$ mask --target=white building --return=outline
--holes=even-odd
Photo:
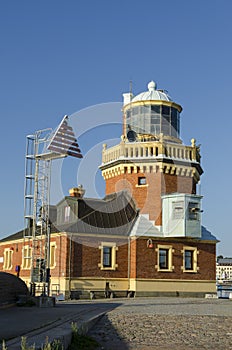
[[[232,280],[232,258],[219,258],[216,265],[216,274],[217,280]]]

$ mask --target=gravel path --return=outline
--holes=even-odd
[[[211,299],[154,298],[141,300],[135,299],[122,301],[118,307],[111,311],[102,318],[90,333],[101,345],[98,349],[117,350],[136,349],[144,350],[148,349],[171,350],[193,349],[227,350],[232,349],[232,301],[223,299]]]

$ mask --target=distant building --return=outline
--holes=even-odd
[[[123,133],[119,144],[109,148],[103,144],[101,171],[106,183],[106,197],[102,199],[84,198],[84,192],[78,192],[78,188],[74,189],[55,206],[51,208],[53,219],[50,244],[51,289],[53,294],[63,294],[66,298],[70,297],[77,298],[86,296],[121,295],[149,296],[170,295],[202,296],[207,293],[216,291],[216,244],[218,240],[201,225],[201,195],[197,194],[197,185],[203,172],[200,162],[200,150],[193,138],[190,145],[184,145],[180,138],[180,114],[183,108],[173,101],[165,90],[158,90],[153,81],[148,84],[148,90],[134,97],[131,92],[124,94],[123,117]],[[37,273],[38,279],[35,285],[40,285],[39,276],[45,274],[40,260],[37,266],[31,267],[32,246],[30,241],[26,241],[22,231],[0,240],[0,270],[12,273],[19,273],[29,286],[32,274]],[[38,245],[37,250],[44,248]]]
[[[232,258],[219,258],[216,265],[216,274],[217,280],[232,280]]]

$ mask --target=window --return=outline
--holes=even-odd
[[[184,247],[183,252],[182,250],[183,256],[183,268],[182,266],[183,272],[196,272],[198,271],[197,262],[197,258],[198,252],[196,247]]]
[[[32,250],[30,246],[28,245],[26,246],[24,246],[22,252],[22,268],[25,269],[30,269],[31,267]]]
[[[152,113],[159,114],[160,112],[160,106],[158,105],[152,105],[151,108]]]
[[[13,250],[12,250],[9,248],[8,248],[4,250],[4,264],[3,268],[6,270],[8,270],[12,268],[12,260]]]
[[[56,265],[55,252],[56,248],[56,244],[54,243],[53,242],[50,246],[50,268],[54,268]]]
[[[188,207],[188,219],[191,220],[199,220],[199,214],[200,210],[199,207],[199,203],[189,202]]]
[[[168,246],[158,245],[157,250],[156,248],[158,260],[158,265],[155,267],[159,270],[157,271],[162,271],[171,272],[174,268],[172,265],[172,255],[173,251],[172,246]]]
[[[175,201],[177,202],[173,202],[173,211],[172,209],[173,213],[173,220],[178,220],[183,218],[184,214],[184,201]]]
[[[146,182],[146,177],[138,177],[138,185],[140,186],[148,184]]]
[[[184,258],[185,270],[193,270],[193,251],[191,250],[185,250],[184,254]]]
[[[64,220],[65,222],[69,222],[70,214],[70,206],[66,206],[65,209],[65,216]]]
[[[162,115],[168,115],[169,117],[170,111],[170,107],[163,105],[162,108]]]
[[[168,269],[168,254],[169,250],[167,249],[160,249],[159,252],[159,269]]]
[[[98,265],[101,269],[102,270],[117,270],[115,269],[119,266],[116,263],[116,252],[118,249],[118,247],[116,247],[116,243],[112,242],[102,242],[101,246],[99,246],[99,248],[101,251],[101,261]]]
[[[103,267],[112,267],[112,247],[103,247]]]

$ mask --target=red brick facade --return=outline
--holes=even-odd
[[[103,271],[99,266],[101,259],[101,252],[99,247],[103,241],[95,237],[87,240],[81,239],[74,236],[69,238],[66,235],[58,236],[52,238],[51,243],[56,243],[55,260],[55,267],[51,269],[51,277],[53,278],[61,276],[75,278],[88,278],[92,277],[105,279],[114,278],[128,278],[129,274],[130,278],[149,279],[175,279],[188,280],[192,279],[197,280],[215,280],[215,271],[216,267],[215,254],[215,244],[204,242],[198,242],[186,239],[153,239],[153,248],[147,247],[147,239],[143,238],[133,239],[130,240],[130,258],[128,266],[128,239],[114,239],[113,242],[117,245],[116,258],[117,267],[114,271],[108,270]],[[158,245],[168,245],[172,246],[172,258],[173,272],[163,272],[157,270],[158,259],[157,248]],[[22,266],[22,252],[23,242],[16,242],[10,245],[6,244],[0,246],[0,256],[4,256],[4,249],[9,248],[13,248],[12,261],[12,268],[9,270],[3,269],[3,263],[0,263],[0,271],[8,272],[16,275],[15,267],[18,265]],[[197,265],[199,269],[196,273],[190,272],[183,272],[183,246],[196,247],[198,251],[197,258]],[[30,270],[21,268],[20,277],[24,278],[28,278],[30,274]],[[107,242],[112,242],[112,237],[103,239]]]
[[[155,225],[162,226],[162,208],[161,195],[178,192],[183,193],[196,194],[196,184],[192,177],[179,176],[158,172],[156,173],[127,173],[106,179],[106,195],[127,189],[135,201],[137,206],[140,210],[140,214],[149,214],[149,219],[155,221]],[[147,185],[143,186],[139,186],[138,183],[140,177],[146,177]]]

